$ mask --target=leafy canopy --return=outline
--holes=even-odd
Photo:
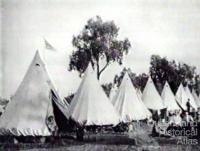
[[[121,65],[122,63],[124,54],[127,54],[131,45],[128,39],[120,40],[117,39],[118,35],[119,28],[117,27],[113,21],[108,21],[104,22],[101,18],[102,17],[97,16],[97,17],[93,19],[89,19],[87,23],[84,27],[82,31],[79,35],[73,37],[72,43],[75,49],[70,57],[69,71],[70,70],[77,70],[80,74],[80,75],[84,72],[87,67],[88,63],[91,63],[93,67],[96,67],[97,75],[98,80],[101,74],[108,66],[111,62],[117,62]],[[99,62],[102,61],[101,63]]]

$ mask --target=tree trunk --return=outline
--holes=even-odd
[[[101,73],[106,69],[109,64],[108,61],[105,66],[100,70],[99,64],[99,60],[97,60],[97,78],[99,81]]]
[[[100,77],[99,70],[99,61],[97,61],[97,77],[98,81]]]

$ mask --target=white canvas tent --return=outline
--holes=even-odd
[[[180,110],[180,108],[177,103],[174,95],[167,81],[166,82],[163,89],[161,96],[164,102],[165,106],[166,106],[168,111],[171,111]]]
[[[191,95],[191,91],[190,91],[188,86],[186,86],[185,89],[185,91],[190,101],[191,106],[197,110],[197,105],[192,94]]]
[[[155,86],[150,76],[149,78],[146,85],[144,90],[143,92],[142,99],[147,108],[154,110],[160,110],[166,108],[164,105],[164,103]]]
[[[198,108],[200,107],[200,99],[197,95],[197,94],[193,88],[192,93],[192,95]]]
[[[183,109],[186,110],[187,109],[186,104],[188,100],[188,98],[187,93],[186,93],[184,88],[182,84],[181,83],[176,93],[176,97],[175,95],[176,99],[176,100]]]
[[[29,67],[27,72],[23,80],[17,90],[11,101],[9,102],[7,107],[4,113],[0,119],[0,134],[3,135],[29,136],[48,136],[52,134],[52,132],[48,124],[55,125],[55,117],[53,113],[53,101],[65,116],[68,117],[68,112],[66,108],[57,93],[54,87],[46,69],[45,65],[40,56],[38,51],[37,51],[33,60]],[[49,120],[51,116],[51,121]]]
[[[130,122],[136,120],[141,120],[149,118],[151,115],[150,111],[147,108],[144,104],[141,99],[138,95],[135,88],[132,83],[127,72],[126,72],[124,76],[120,86],[116,94],[113,98],[112,102],[115,108],[118,112],[120,115],[120,121],[126,123],[126,122]]]
[[[115,125],[119,123],[119,116],[114,108],[114,107],[111,102],[106,95],[99,83],[97,79],[96,74],[93,70],[91,65],[89,64],[85,72],[85,74],[79,87],[71,103],[70,102],[69,113],[71,118],[75,121],[82,125]]]

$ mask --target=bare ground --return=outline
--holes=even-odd
[[[79,142],[75,140],[71,139],[60,139],[50,143],[27,143],[11,144],[7,144],[5,143],[0,145],[0,150],[19,150],[40,151],[72,151],[124,151],[174,151],[172,150],[179,151],[199,151],[200,149],[199,145],[187,145],[189,144],[183,145],[177,145],[178,138],[155,138],[155,139],[150,137],[144,138],[136,136],[133,140],[131,135],[131,139],[127,139],[126,135],[121,135],[123,136],[118,135],[106,136],[105,135],[100,137],[99,136],[94,139],[95,135],[90,137],[90,139],[88,139],[83,142]]]

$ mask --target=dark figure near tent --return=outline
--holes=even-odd
[[[191,107],[190,100],[189,98],[186,104],[187,108],[187,111],[190,115],[190,109]]]
[[[53,136],[57,135],[58,130],[57,125],[56,125],[54,116],[50,115],[47,119],[47,121],[46,121],[49,131],[53,133],[51,134],[55,135]]]
[[[197,118],[197,113],[193,107],[192,110],[191,115],[192,117],[196,122]]]
[[[152,118],[157,124],[160,118],[159,114],[157,113],[159,112],[154,110],[152,113],[153,117],[152,115]]]
[[[159,134],[156,129],[156,124],[154,124],[152,130],[152,137],[158,137],[159,135]]]
[[[83,141],[84,137],[84,127],[82,126],[78,127],[77,126],[76,134],[77,140],[82,141]]]

